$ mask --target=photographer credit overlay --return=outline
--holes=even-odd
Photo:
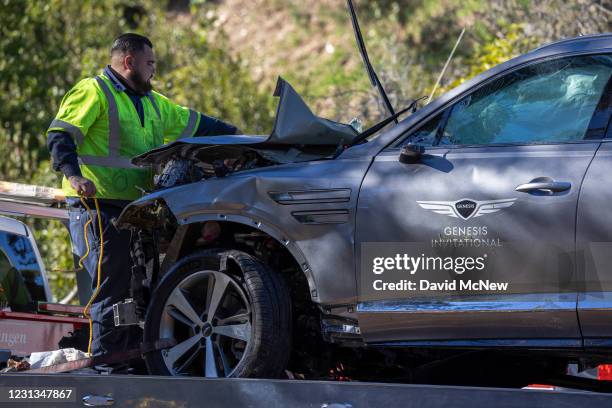
[[[396,299],[447,298],[488,295],[575,292],[577,283],[574,261],[568,248],[548,242],[505,243],[495,237],[489,237],[485,227],[478,227],[467,234],[456,227],[448,227],[429,242],[362,242],[360,249],[359,291],[360,301],[368,301]]]

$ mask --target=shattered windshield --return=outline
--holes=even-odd
[[[533,65],[516,71],[483,87],[454,105],[440,144],[485,144],[539,142],[566,142],[583,138],[604,89],[612,72],[612,58],[608,55],[594,55],[559,59]]]

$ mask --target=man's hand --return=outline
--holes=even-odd
[[[85,197],[93,197],[96,193],[96,187],[94,183],[90,180],[84,177],[80,176],[70,176],[68,180],[73,189],[80,195],[82,195]]]

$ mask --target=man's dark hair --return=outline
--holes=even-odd
[[[125,33],[116,38],[111,48],[111,55],[114,55],[118,53],[123,54],[133,54],[136,52],[143,51],[145,46],[146,45],[153,48],[152,42],[146,37],[138,34],[132,33]]]

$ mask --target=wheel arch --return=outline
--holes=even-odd
[[[271,225],[262,221],[256,220],[248,216],[233,214],[197,214],[178,220],[179,226],[183,233],[176,233],[171,245],[177,248],[177,256],[181,257],[193,250],[195,246],[195,240],[193,231],[196,231],[207,222],[212,221],[217,222],[224,229],[238,230],[246,232],[250,231],[260,233],[272,239],[277,243],[280,250],[285,252],[292,261],[294,265],[295,270],[299,271],[305,278],[310,299],[313,303],[318,303],[318,294],[316,280],[303,253],[293,240],[290,239],[278,229]]]

